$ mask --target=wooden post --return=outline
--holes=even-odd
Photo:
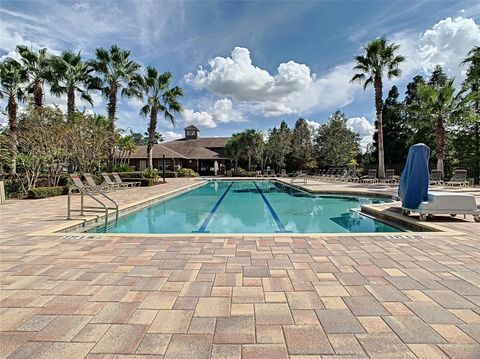
[[[0,181],[0,205],[2,205],[6,203],[6,197],[5,193],[4,182],[2,181]]]
[[[165,155],[163,155],[162,158],[162,168],[163,176],[163,180],[164,184],[166,182],[165,175]]]

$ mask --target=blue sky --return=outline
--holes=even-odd
[[[292,125],[298,117],[307,118],[313,126],[326,121],[331,113],[339,108],[350,118],[349,123],[368,142],[373,130],[374,108],[371,90],[364,92],[360,85],[349,84],[353,56],[361,53],[361,45],[374,37],[384,35],[401,45],[401,51],[407,58],[402,78],[395,81],[403,95],[406,84],[416,73],[427,74],[437,62],[444,65],[448,73],[460,82],[464,69],[457,64],[472,46],[480,43],[480,3],[476,1],[260,1],[110,1],[4,1],[0,6],[0,56],[14,55],[15,44],[24,43],[36,48],[46,47],[55,52],[68,48],[82,52],[86,58],[91,57],[96,47],[107,47],[114,43],[131,50],[134,59],[145,65],[152,65],[162,71],[172,71],[176,82],[185,89],[186,95],[183,101],[185,111],[174,128],[161,121],[158,129],[170,138],[178,137],[186,123],[196,123],[203,136],[223,136],[247,128],[268,129],[285,120]],[[123,99],[119,105],[118,126],[144,132],[148,121],[138,115],[140,103]],[[105,113],[106,101],[96,94],[95,112]],[[65,100],[48,96],[47,101],[64,106]],[[387,82],[385,93],[392,84]]]

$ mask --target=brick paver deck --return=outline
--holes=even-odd
[[[391,238],[354,235],[345,237],[327,236],[322,238],[269,236],[172,238],[104,237],[91,239],[53,236],[28,236],[34,229],[63,222],[66,198],[55,198],[35,201],[11,201],[1,208],[0,317],[0,358],[142,358],[150,356],[158,358],[350,358],[460,358],[480,358],[480,243],[478,232],[480,225],[459,219],[451,223],[466,235]],[[115,193],[120,201],[127,202],[187,184],[186,180],[173,180],[166,185]]]

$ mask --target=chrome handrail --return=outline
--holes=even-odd
[[[307,183],[307,177],[308,177],[306,173],[298,172],[296,173],[295,173],[293,177],[290,181],[291,184],[293,184],[296,179],[303,179],[302,182],[302,183],[306,185]]]
[[[67,219],[71,219],[71,212],[80,212],[80,215],[83,216],[84,212],[99,213],[105,213],[105,231],[108,225],[109,219],[109,210],[115,210],[115,223],[118,223],[119,209],[118,204],[114,200],[99,189],[94,187],[85,185],[81,187],[76,185],[74,185],[69,188],[68,194],[67,205]],[[72,209],[71,202],[71,196],[73,191],[77,190],[81,197],[80,205],[80,209]],[[87,206],[84,205],[84,195],[86,195],[98,203],[101,207]],[[114,207],[109,207],[102,201],[96,197],[95,197],[93,193],[98,194],[104,197],[108,200],[113,203]]]

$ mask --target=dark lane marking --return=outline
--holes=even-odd
[[[276,232],[287,233],[291,233],[291,231],[287,231],[284,226],[277,214],[265,196],[261,190],[258,186],[256,182],[254,182],[254,184],[265,203],[271,214],[277,225],[279,229],[280,230]]]
[[[226,190],[213,207],[209,214],[208,214],[206,218],[201,226],[198,231],[191,231],[194,232],[202,233],[206,233],[209,231],[204,231],[211,220],[214,214],[229,191],[233,184],[233,182],[231,182],[231,183]]]

